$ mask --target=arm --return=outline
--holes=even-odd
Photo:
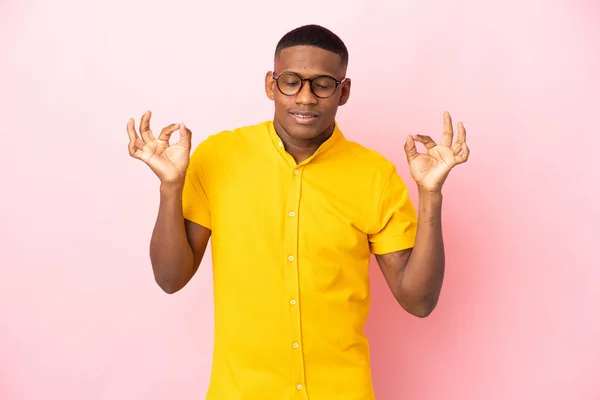
[[[442,187],[451,169],[456,165],[468,161],[469,151],[466,142],[466,132],[462,123],[458,124],[458,137],[454,144],[451,116],[446,112],[444,116],[444,133],[438,146],[429,136],[412,135],[407,138],[405,150],[411,173],[418,187],[419,193],[418,220],[414,246],[410,249],[376,255],[378,263],[393,294],[402,307],[415,316],[424,317],[430,315],[437,305],[441,290],[445,271],[445,260],[441,222],[442,196]],[[424,154],[417,152],[415,142],[421,142],[428,151]]]
[[[160,180],[160,204],[157,218],[150,243],[150,257],[156,282],[167,293],[175,293],[186,285],[195,273],[203,257],[211,232],[208,228],[184,219],[183,204],[183,192],[186,175],[190,163],[191,131],[182,124],[172,124],[164,128],[158,137],[154,137],[150,128],[151,113],[147,111],[142,117],[140,123],[141,139],[136,132],[133,119],[128,119],[127,128],[129,139],[129,153],[131,157],[141,160],[148,165]],[[177,129],[180,133],[180,142],[170,145],[169,139]]]
[[[441,223],[442,194],[421,191],[419,197],[417,233],[414,248],[385,254],[377,254],[376,259],[387,282],[394,296],[398,302],[407,312],[419,317],[427,317],[436,307],[441,290],[444,274],[445,262]]]
[[[205,227],[184,219],[182,205],[182,196],[183,186],[179,184],[162,184],[160,191],[160,204],[157,218],[150,244],[150,255],[154,276],[157,283],[166,293],[172,294],[183,288],[191,279],[197,270],[202,259],[212,232]]]

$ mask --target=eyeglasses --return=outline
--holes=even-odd
[[[278,75],[273,74],[273,78],[276,82],[278,89],[283,95],[290,96],[295,95],[301,91],[305,81],[309,82],[312,93],[317,97],[322,99],[331,97],[335,92],[338,86],[346,80],[345,77],[341,82],[330,76],[322,75],[311,78],[301,78],[298,74],[291,72],[284,72]]]

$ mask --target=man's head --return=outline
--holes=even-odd
[[[345,45],[339,37],[327,29],[317,25],[307,25],[292,30],[282,37],[275,50],[274,70],[266,74],[266,94],[275,104],[275,113],[274,122],[277,129],[294,140],[303,141],[312,141],[331,133],[333,128],[338,107],[346,103],[350,94],[350,80],[345,77],[348,61],[348,52]],[[313,79],[312,83],[307,79]]]

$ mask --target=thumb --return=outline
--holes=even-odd
[[[405,143],[404,148],[407,158],[409,162],[418,156],[419,153],[418,153],[415,142],[412,135],[408,135]]]

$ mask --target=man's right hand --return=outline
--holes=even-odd
[[[158,177],[162,183],[174,183],[183,184],[190,159],[191,141],[191,131],[185,127],[184,123],[178,124],[172,124],[162,129],[158,138],[154,138],[150,126],[151,112],[147,111],[141,118],[139,129],[141,134],[141,140],[136,131],[134,119],[130,118],[127,123],[127,130],[129,138],[129,153],[131,157],[144,161],[154,172]],[[178,143],[170,145],[169,140],[172,134],[175,130],[180,130],[180,139]]]

